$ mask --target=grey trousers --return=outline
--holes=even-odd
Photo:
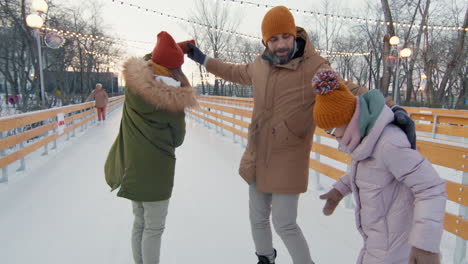
[[[168,211],[169,200],[163,200],[165,201],[149,202],[138,202],[132,201],[133,211],[135,218],[132,233],[132,248],[134,260],[136,264],[158,264],[160,257],[161,239],[165,226],[165,222]]]
[[[271,257],[274,253],[272,238],[272,233],[270,223],[270,214],[272,215],[272,219],[275,230],[282,240],[287,248],[294,264],[313,264],[310,254],[309,248],[304,236],[300,228],[296,222],[298,206],[299,194],[291,194],[261,193],[256,190],[256,183],[249,186],[249,210],[252,233],[256,249],[256,254]]]

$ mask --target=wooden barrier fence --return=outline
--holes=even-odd
[[[253,107],[253,98],[218,96],[201,95],[197,97],[203,100],[205,99],[214,102],[222,103],[241,106]],[[418,107],[404,107],[410,113],[427,113],[429,112],[436,115],[449,115],[468,116],[468,110],[441,109],[436,108]]]
[[[468,110],[462,110],[437,109],[429,108],[405,107],[412,119],[416,121],[416,131],[431,133],[431,137],[435,139],[438,135],[453,136],[459,139],[453,141],[463,141],[468,138]],[[205,96],[199,96],[199,100],[204,100],[215,103],[242,107],[253,108],[253,98],[247,98],[229,97],[221,96]]]
[[[80,127],[83,131],[88,123],[96,119],[96,109],[93,102],[80,104],[22,114],[8,117],[0,118],[0,168],[2,168],[2,175],[0,182],[8,182],[8,166],[14,162],[20,160],[20,168],[17,170],[24,170],[26,166],[24,157],[44,146],[44,155],[48,154],[49,143],[53,142],[52,150],[57,147],[57,139],[63,135],[67,134],[67,141],[70,137],[70,133],[75,137],[75,130]],[[124,97],[120,96],[110,98],[107,108],[108,113],[123,103]],[[59,114],[64,114],[64,126],[63,133],[59,134],[57,118]],[[26,146],[27,141],[38,138],[36,141]],[[19,146],[17,150],[11,149],[17,145]]]
[[[466,242],[468,238],[468,147],[433,142],[417,139],[418,149],[431,163],[459,171],[463,174],[462,183],[457,183],[451,180],[447,180],[447,195],[449,200],[459,205],[459,211],[458,215],[446,213],[445,218],[445,230],[453,234],[457,237],[454,260],[455,264],[463,264],[466,256]],[[208,123],[214,124],[218,128],[230,131],[233,135],[233,139],[236,143],[236,136],[240,137],[243,146],[244,141],[247,137],[247,129],[250,122],[243,119],[250,119],[252,114],[251,109],[244,109],[253,105],[252,99],[223,97],[199,96],[201,108],[188,111],[189,114]],[[420,113],[408,110],[412,117],[416,120],[428,121],[432,124],[417,124],[417,131],[429,132],[462,138],[465,141],[468,137],[468,115],[462,114],[448,114],[436,112],[436,114]],[[346,173],[343,170],[320,161],[320,157],[326,157],[350,166],[351,162],[350,156],[339,151],[335,148],[322,143],[322,138],[333,138],[320,129],[316,129],[312,151],[313,156],[310,160],[309,167],[315,172],[318,188],[320,188],[320,174],[336,180]],[[352,207],[351,197],[345,202],[346,207]]]

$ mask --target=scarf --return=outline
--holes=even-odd
[[[381,92],[377,89],[373,89],[359,96],[360,104],[361,109],[359,119],[359,130],[362,138],[368,135],[378,117],[379,117],[385,104],[385,99]]]
[[[356,100],[356,107],[353,115],[346,129],[342,138],[337,138],[337,140],[339,144],[338,150],[344,152],[348,154],[352,153],[357,146],[358,146],[361,141],[361,135],[359,127],[360,107],[360,100]]]
[[[352,153],[361,142],[363,138],[367,136],[374,125],[377,119],[380,115],[385,104],[385,99],[379,90],[374,89],[358,97],[356,104],[356,109],[348,125],[342,138],[337,140],[339,144],[339,150],[348,154]]]
[[[171,77],[173,77],[167,68],[162,66],[155,63],[151,60],[148,60],[148,65],[150,65],[152,69],[154,74],[162,76]]]

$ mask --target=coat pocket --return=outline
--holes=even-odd
[[[292,147],[303,143],[303,138],[300,137],[294,134],[289,128],[286,122],[284,120],[281,122],[272,129],[272,131],[274,138],[274,148]]]
[[[239,175],[243,177],[248,183],[251,183],[255,177],[256,165],[256,140],[258,132],[258,125],[253,123],[249,125],[248,131],[249,131],[248,135],[248,139],[246,148],[240,162],[239,171]]]

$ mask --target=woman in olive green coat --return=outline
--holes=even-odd
[[[180,68],[183,62],[183,52],[168,33],[162,31],[158,36],[158,43],[153,51],[151,60],[147,61],[137,58],[131,58],[124,65],[124,70],[123,74],[126,81],[125,101],[123,108],[123,114],[119,133],[109,153],[105,166],[106,181],[113,190],[119,188],[117,195],[131,200],[135,219],[132,236],[132,249],[136,264],[159,263],[159,252],[169,200],[172,192],[176,160],[175,149],[183,143],[185,134],[185,119],[184,108],[197,106],[194,89],[190,85]]]

